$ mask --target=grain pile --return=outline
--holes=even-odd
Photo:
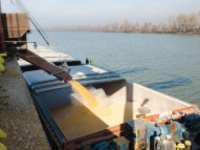
[[[90,93],[89,94],[87,90],[83,90],[80,84],[75,83],[73,86],[76,86],[76,90],[74,90],[76,94],[71,94],[71,98],[73,102],[72,104],[68,104],[57,107],[51,108],[50,111],[52,115],[61,128],[65,135],[69,140],[86,134],[112,126],[134,119],[137,113],[137,109],[140,107],[140,103],[135,103],[129,102],[125,103],[109,99],[105,93],[102,89],[89,89]],[[91,92],[93,96],[90,95]]]

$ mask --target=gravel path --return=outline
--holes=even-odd
[[[0,129],[7,133],[7,138],[4,139],[0,138],[0,142],[6,146],[8,150],[25,150],[23,149],[32,150],[49,150],[50,148],[44,131],[42,127],[40,119],[32,100],[21,72],[18,64],[16,60],[14,60],[5,62],[5,67],[6,71],[3,73],[1,73],[0,80]]]

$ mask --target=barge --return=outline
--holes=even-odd
[[[71,69],[70,74],[72,78],[80,83],[90,91],[92,89],[93,91],[100,92],[104,91],[103,96],[109,102],[112,112],[113,113],[107,116],[96,114],[83,105],[78,104],[78,107],[73,101],[80,101],[81,97],[73,97],[74,92],[71,85],[67,83],[63,83],[55,77],[40,69],[31,69],[33,66],[25,61],[21,60],[18,61],[22,71],[25,80],[40,114],[42,118],[57,146],[64,149],[83,149],[87,147],[100,149],[107,144],[109,140],[118,139],[123,136],[130,142],[129,149],[148,149],[152,148],[150,137],[151,137],[150,132],[151,129],[159,132],[159,128],[165,127],[170,125],[172,126],[168,134],[171,142],[167,142],[165,138],[160,141],[165,148],[163,149],[172,149],[175,143],[179,143],[188,140],[192,143],[194,148],[200,146],[194,142],[197,132],[187,128],[184,126],[188,116],[194,115],[199,113],[199,107],[161,93],[135,83],[130,83],[113,71],[93,65],[85,65],[78,61],[66,55],[62,54]],[[41,46],[34,48],[30,43],[27,48],[42,57],[46,54],[49,54],[44,57],[49,61],[55,56],[54,52]],[[135,143],[129,139],[133,135],[139,136],[144,136]],[[131,126],[133,134],[132,135],[128,135],[127,131]],[[173,129],[177,130],[175,133],[182,136],[177,136],[173,133],[171,133]],[[141,135],[137,135],[138,131],[143,132],[147,132]],[[55,64],[63,60],[57,60],[51,62]],[[95,98],[95,92],[91,92]],[[70,65],[74,61],[74,65]],[[181,131],[177,131],[179,127]]]
[[[29,31],[29,25],[27,21],[27,14],[12,14],[8,15],[4,15],[4,24],[1,31],[1,52],[6,53],[13,59],[19,58],[18,62],[30,93],[45,129],[51,145],[52,149],[75,150],[81,149],[88,150],[119,150],[126,150],[131,149],[138,150],[142,149],[163,150],[170,150],[178,148],[195,150],[200,148],[199,142],[200,118],[200,112],[198,106],[174,98],[135,83],[130,83],[113,71],[94,65],[85,65],[80,61],[73,58],[65,54],[60,54],[42,46],[36,46],[35,43],[30,43],[26,41],[26,32]],[[98,107],[90,108],[85,98],[74,90],[74,84],[76,81],[86,88],[95,99]],[[21,20],[16,24],[16,19]]]

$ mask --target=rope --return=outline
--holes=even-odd
[[[24,4],[23,4],[21,0],[18,1],[21,3],[21,4],[29,14],[29,16],[31,16],[33,20],[34,22],[35,20],[36,25],[38,25],[40,29],[46,37],[48,40],[49,38],[48,37],[39,24],[34,17],[30,12],[29,10],[28,12],[28,10]]]
[[[12,4],[14,4],[17,9],[21,12],[25,12],[28,13],[24,10],[23,6],[22,8],[20,4],[17,0],[15,4],[12,0],[11,0]],[[30,22],[34,25],[36,29],[40,34],[43,38],[48,45],[49,43],[43,35],[39,29],[31,18],[29,17]],[[17,4],[16,5],[16,3],[17,3]]]
[[[190,122],[192,126],[192,127],[197,128],[199,125],[200,127],[200,120],[199,122],[195,127],[193,124],[193,119],[197,116],[194,114]]]
[[[61,58],[62,58],[64,62],[66,62],[63,56],[64,55],[60,55],[62,54],[58,51],[57,51],[56,47],[50,39],[43,30],[39,24],[36,20],[28,10],[21,0],[18,0],[19,4],[21,4],[22,8],[24,8],[24,11],[29,14],[30,14],[30,17],[32,18],[30,18],[33,22],[37,28],[38,28],[37,26],[39,26],[39,27],[38,31],[39,29],[39,31],[41,34],[43,33],[49,41],[48,43],[46,39],[45,40],[50,48],[52,50],[57,52],[57,54],[58,52]],[[41,29],[42,33],[40,31]],[[44,37],[42,34],[43,37],[44,39]]]
[[[194,126],[193,127],[197,128],[200,124],[200,123],[199,121],[198,125]]]
[[[35,23],[33,19],[32,19],[30,15],[29,14],[29,19],[31,22],[35,27],[40,34],[43,38],[47,44],[48,46],[49,44],[49,43],[42,33],[38,27]],[[22,2],[21,4],[19,0],[18,1],[16,0],[17,4],[19,7],[20,9],[21,7],[22,12],[28,13],[28,12],[24,6],[23,7]]]
[[[30,22],[34,25],[36,29],[45,41],[51,50],[58,53],[60,57],[60,59],[61,57],[64,63],[63,62],[62,67],[68,68],[68,66],[65,59],[64,59],[63,55],[60,55],[62,54],[58,51],[57,50],[55,47],[56,47],[50,39],[46,34],[39,24],[33,16],[26,7],[21,0],[14,0],[17,2],[15,3],[11,0],[11,3],[15,5],[20,12],[24,12],[29,14],[29,18]]]
[[[196,118],[196,116],[195,114],[191,120],[191,123],[194,128],[198,127],[200,125],[200,121],[196,126],[194,126],[192,121],[194,120],[192,119]]]

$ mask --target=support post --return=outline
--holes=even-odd
[[[7,53],[5,41],[4,32],[2,21],[2,15],[1,17],[2,12],[1,5],[1,0],[0,1],[0,31],[1,41],[2,49],[2,53]]]

